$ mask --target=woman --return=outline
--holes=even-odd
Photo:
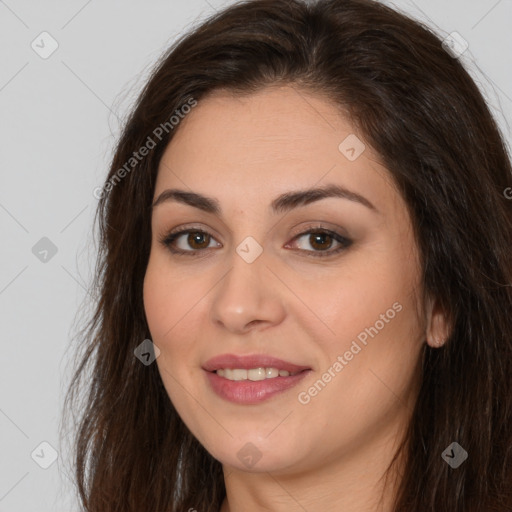
[[[506,193],[512,183],[510,159],[498,129],[476,85],[460,63],[427,28],[372,0],[321,0],[313,4],[293,0],[251,0],[227,8],[178,41],[161,60],[141,94],[122,134],[104,187],[97,192],[101,247],[96,284],[101,296],[83,342],[84,353],[66,402],[75,405],[86,368],[94,363],[76,438],[76,476],[82,504],[88,512],[305,510],[478,512],[512,510],[512,325],[512,203]]]

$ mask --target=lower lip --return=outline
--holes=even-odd
[[[232,381],[219,376],[214,372],[206,371],[208,380],[213,390],[222,398],[234,403],[247,405],[260,403],[279,393],[283,392],[297,385],[311,370],[305,370],[293,376],[284,377],[280,376],[274,378],[257,381],[244,380],[240,381]]]

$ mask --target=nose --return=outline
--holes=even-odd
[[[285,318],[284,287],[268,267],[264,252],[254,262],[248,263],[234,251],[231,268],[226,274],[214,291],[211,313],[212,321],[217,325],[235,334],[244,334],[255,328],[262,329],[279,324]]]

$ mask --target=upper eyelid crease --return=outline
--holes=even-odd
[[[298,207],[307,205],[314,202],[327,198],[336,197],[349,200],[363,205],[375,213],[380,214],[379,210],[367,199],[363,196],[338,185],[331,184],[324,187],[306,190],[293,191],[282,194],[272,201],[270,208],[274,214],[283,213]],[[221,217],[222,211],[218,200],[201,194],[177,189],[165,189],[154,202],[151,207],[154,208],[160,204],[171,201],[182,203]]]

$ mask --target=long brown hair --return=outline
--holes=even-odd
[[[421,257],[424,293],[439,299],[453,328],[445,345],[438,349],[425,345],[422,354],[422,383],[406,440],[400,449],[406,461],[394,511],[399,512],[479,512],[512,510],[512,202],[504,192],[512,186],[511,160],[497,126],[479,90],[461,63],[444,49],[440,40],[430,29],[372,0],[247,0],[221,11],[181,38],[160,58],[123,129],[96,211],[100,235],[95,279],[91,292],[98,293],[94,313],[80,334],[80,359],[66,398],[65,412],[76,409],[78,418],[74,440],[74,471],[81,503],[87,512],[218,511],[225,495],[222,467],[191,434],[175,410],[163,386],[156,363],[145,367],[134,355],[134,349],[150,335],[143,308],[142,287],[151,245],[151,207],[157,170],[164,149],[179,128],[167,121],[184,106],[200,100],[217,88],[245,95],[272,84],[288,84],[300,90],[323,96],[344,111],[384,161],[409,208]],[[455,470],[440,455],[454,441],[468,451],[468,459]],[[148,144],[149,136],[155,144],[144,158],[132,160],[134,151]]]

